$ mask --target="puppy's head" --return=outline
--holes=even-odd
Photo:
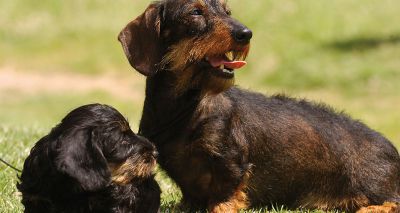
[[[49,135],[56,140],[52,144],[54,151],[55,165],[58,171],[76,180],[81,187],[87,191],[94,191],[106,187],[112,181],[122,184],[130,182],[134,178],[144,178],[149,177],[152,173],[156,163],[155,159],[157,154],[154,145],[145,139],[133,133],[124,117],[116,110],[110,106],[97,104],[93,104],[80,107],[70,112],[54,130]]]
[[[107,155],[109,155],[109,161],[108,165],[111,172],[112,181],[117,184],[121,185],[130,183],[132,180],[136,182],[140,181],[149,177],[153,174],[153,171],[156,164],[156,159],[158,155],[154,145],[144,138],[133,134],[129,141],[124,142],[126,143],[130,143],[129,149],[123,145],[110,150]],[[123,156],[128,156],[127,158]]]
[[[151,76],[161,70],[172,72],[179,79],[176,83],[175,88],[178,93],[190,88],[199,88],[218,93],[233,85],[234,71],[245,64],[245,59],[249,50],[249,43],[253,33],[242,24],[233,18],[225,0],[163,0],[150,5],[145,12],[127,25],[118,36],[130,63],[136,70],[147,76]]]

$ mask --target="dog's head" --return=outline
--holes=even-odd
[[[249,43],[253,33],[242,24],[233,18],[225,0],[163,0],[150,5],[145,12],[127,25],[121,32],[118,38],[131,65],[138,71],[147,76],[152,76],[160,71],[169,71],[175,73],[179,80],[176,84],[177,91],[192,87],[200,87],[219,92],[233,85],[234,70],[243,66],[249,49]]]
[[[132,132],[126,119],[116,110],[110,106],[97,104],[93,104],[80,107],[70,112],[62,121],[58,126],[54,128],[50,134],[50,138],[55,140],[51,143],[55,165],[58,171],[74,179],[84,190],[93,191],[106,187],[112,181],[118,184],[125,184],[135,179],[139,180],[151,176],[156,163],[156,159],[157,153],[154,145],[144,138],[138,136]]]

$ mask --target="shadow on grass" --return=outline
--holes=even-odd
[[[385,45],[393,45],[399,43],[400,43],[400,34],[395,34],[397,35],[393,35],[378,37],[353,38],[345,40],[338,40],[330,42],[322,46],[326,47],[340,51],[350,51],[354,50],[365,51],[380,47],[380,46]]]

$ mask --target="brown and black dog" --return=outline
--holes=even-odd
[[[131,65],[147,77],[146,96],[139,132],[155,143],[160,153],[159,164],[179,186],[183,194],[183,203],[194,209],[207,209],[211,212],[236,212],[242,208],[261,206],[283,205],[289,208],[355,211],[362,207],[370,205],[381,205],[386,201],[396,203],[400,201],[400,160],[398,152],[387,139],[358,121],[353,120],[343,113],[338,113],[326,106],[281,96],[267,96],[233,87],[234,70],[244,65],[252,33],[247,27],[231,17],[225,0],[163,0],[151,4],[144,13],[128,24],[118,36]]]

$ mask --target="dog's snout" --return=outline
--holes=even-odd
[[[233,30],[233,36],[236,42],[244,43],[248,43],[252,37],[252,31],[246,27],[241,27]]]
[[[253,35],[252,31],[247,27],[238,21],[234,19],[228,19],[228,22],[231,27],[231,33],[232,37],[235,41],[236,42],[241,44],[245,44],[249,43]]]

